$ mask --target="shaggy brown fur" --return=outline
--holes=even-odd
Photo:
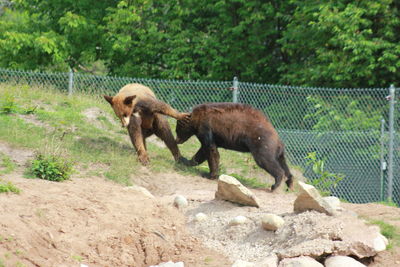
[[[181,159],[180,152],[172,134],[170,127],[166,119],[161,114],[167,115],[177,119],[183,119],[188,115],[184,113],[180,113],[164,102],[157,100],[152,90],[144,85],[133,83],[125,86],[119,91],[117,95],[113,97],[104,95],[104,98],[109,102],[118,118],[120,119],[123,127],[128,127],[128,131],[133,145],[137,152],[139,161],[144,165],[149,164],[149,158],[146,149],[145,139],[153,134],[163,140],[173,155],[176,161]]]
[[[270,190],[275,190],[281,183],[285,175],[287,179],[286,183],[290,189],[293,185],[292,176],[286,163],[284,155],[284,145],[280,140],[276,131],[267,117],[260,111],[255,109],[248,105],[229,103],[211,103],[196,106],[189,117],[178,121],[176,129],[177,137],[177,143],[182,144],[195,134],[201,143],[201,147],[188,164],[192,166],[198,165],[207,160],[210,168],[210,178],[215,179],[218,175],[219,158],[218,147],[244,152],[250,152],[258,165],[272,175],[275,179],[275,183]]]

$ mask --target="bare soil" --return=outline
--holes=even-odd
[[[175,173],[155,174],[143,167],[137,176],[133,177],[135,183],[148,189],[156,198],[151,198],[121,185],[96,177],[86,177],[82,172],[66,182],[58,183],[35,179],[22,178],[26,162],[34,155],[31,151],[13,148],[4,143],[0,143],[0,152],[9,155],[18,166],[15,171],[0,178],[11,182],[21,189],[21,194],[0,194],[0,260],[7,266],[16,266],[21,263],[27,266],[77,266],[82,263],[92,266],[148,266],[171,260],[185,262],[185,266],[231,266],[235,259],[254,261],[260,260],[271,251],[267,249],[271,244],[261,242],[269,233],[261,230],[257,218],[263,213],[270,212],[291,218],[295,193],[271,193],[265,190],[253,190],[260,201],[261,209],[237,206],[227,202],[214,200],[214,194],[217,186],[215,181],[193,176],[185,176]],[[400,209],[376,204],[343,204],[344,208],[355,212],[363,217],[374,218],[399,226]],[[399,266],[400,248],[395,248],[378,254],[371,266]],[[175,195],[184,195],[189,201],[189,207],[179,210],[172,205]],[[243,215],[249,218],[249,222],[240,226],[228,227],[227,222],[236,215]],[[203,212],[209,215],[210,221],[201,224],[192,221],[197,212]],[[325,215],[305,213],[304,220],[323,219]]]

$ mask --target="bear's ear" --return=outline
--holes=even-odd
[[[136,95],[131,95],[133,96],[129,96],[125,98],[123,103],[128,106],[132,104],[132,102],[136,97]]]
[[[106,95],[104,95],[105,100],[111,104],[112,106],[112,101],[113,97]]]

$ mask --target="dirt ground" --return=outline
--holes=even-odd
[[[32,152],[14,148],[0,142],[0,151],[10,156],[19,167],[13,173],[1,176],[3,180],[10,181],[22,190],[20,194],[0,194],[0,258],[5,266],[77,266],[81,263],[91,266],[147,266],[170,260],[185,262],[185,266],[231,266],[235,259],[255,261],[262,259],[264,250],[273,244],[263,244],[260,240],[268,238],[268,233],[261,231],[256,219],[263,213],[268,212],[285,215],[290,219],[296,194],[280,193],[274,194],[261,190],[254,190],[260,202],[262,208],[240,207],[227,202],[213,200],[217,182],[198,177],[185,176],[175,173],[154,174],[143,167],[135,182],[149,190],[156,198],[151,198],[130,188],[96,177],[85,177],[81,174],[66,182],[58,183],[35,179],[23,178],[24,163],[32,157]],[[376,204],[343,204],[344,208],[355,212],[363,217],[374,218],[399,226],[400,209]],[[389,251],[381,252],[370,265],[375,266],[400,266],[400,249],[396,248]],[[229,227],[225,225],[232,217],[238,215],[244,215],[250,218],[249,222],[241,226]],[[189,201],[189,207],[179,210],[172,205],[175,195],[184,195]],[[198,211],[209,214],[211,219],[205,224],[194,223],[193,218]],[[313,214],[304,217],[324,220],[324,215]]]

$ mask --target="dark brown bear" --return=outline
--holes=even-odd
[[[202,104],[195,107],[189,117],[178,121],[176,129],[177,139],[177,143],[181,144],[188,140],[191,136],[196,135],[202,146],[187,164],[191,166],[198,165],[208,159],[211,179],[215,179],[218,175],[219,158],[218,147],[243,152],[250,152],[258,165],[272,175],[275,179],[275,183],[271,188],[272,191],[279,187],[285,175],[287,177],[286,184],[291,189],[293,185],[293,179],[285,160],[284,153],[284,145],[280,140],[276,131],[267,117],[260,111],[255,109],[248,105],[231,103],[211,103],[207,104]]]
[[[123,127],[127,127],[133,145],[137,152],[139,161],[144,165],[149,164],[149,158],[146,149],[146,144],[145,139],[153,134],[162,139],[173,155],[176,161],[184,160],[181,155],[168,123],[162,114],[170,116],[177,119],[184,119],[188,114],[184,113],[180,113],[167,104],[157,99],[153,91],[149,88],[141,84],[134,83],[123,86],[115,97],[104,95],[104,97],[110,104],[118,118],[120,119]]]

